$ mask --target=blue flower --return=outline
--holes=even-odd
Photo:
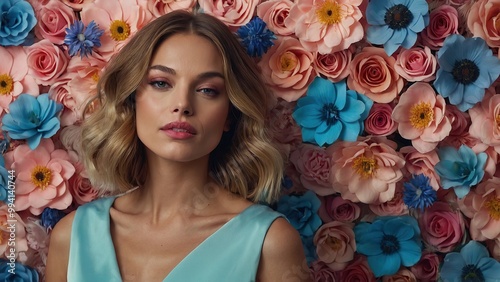
[[[292,115],[297,123],[302,129],[302,135],[303,141],[308,142],[315,143],[322,147],[325,144],[331,144],[337,140],[355,141],[364,128],[364,119],[366,119],[373,103],[369,98],[352,90],[346,90],[346,85],[345,80],[335,83],[321,77],[317,77],[308,88],[306,96],[299,99],[295,110]]]
[[[69,51],[70,57],[80,53],[81,58],[86,57],[92,54],[92,48],[101,46],[100,38],[104,31],[103,29],[99,29],[98,25],[93,21],[90,22],[86,29],[82,21],[77,20],[68,28],[66,28],[66,35],[63,43],[69,46]]]
[[[375,44],[383,45],[386,53],[390,56],[401,46],[407,49],[411,48],[415,43],[417,39],[417,34],[425,28],[429,23],[428,5],[426,0],[370,0],[366,10],[366,16],[369,26],[367,29],[367,39],[370,43]]]
[[[481,244],[475,241],[469,241],[460,251],[460,253],[456,252],[448,253],[445,257],[444,262],[440,270],[440,276],[443,281],[456,281],[473,282],[477,281],[490,282],[497,282],[500,278],[500,263],[494,259],[489,257],[487,248]]]
[[[401,265],[409,267],[417,263],[420,259],[422,246],[418,224],[415,218],[408,216],[400,216],[398,217],[378,217],[371,223],[362,222],[355,226],[354,230],[356,241],[356,247],[358,252],[367,256],[369,266],[373,272],[377,277],[394,274],[400,269]]]
[[[21,94],[17,99],[9,105],[10,112],[2,118],[2,130],[7,131],[10,138],[15,139],[27,139],[28,146],[33,150],[38,146],[42,138],[49,138],[55,134],[60,128],[60,122],[56,114],[62,109],[62,105],[50,100],[48,94],[42,94],[37,97],[36,98],[28,94]]]
[[[38,272],[34,269],[30,267],[17,262],[10,262],[4,259],[0,259],[0,281],[27,282],[39,282],[39,276]]]
[[[293,195],[283,195],[278,201],[276,210],[285,216],[293,227],[298,230],[301,237],[306,237],[313,236],[315,231],[319,228],[322,223],[321,219],[317,213],[321,204],[319,199],[314,192],[308,191],[301,196]]]
[[[427,207],[432,206],[437,199],[437,194],[436,192],[429,183],[429,178],[423,174],[417,174],[419,175],[414,175],[410,181],[403,184],[404,188],[404,193],[403,200],[406,205],[411,208],[418,208],[422,211]]]
[[[305,257],[306,255],[307,264],[310,265],[317,259],[316,247],[314,244],[314,236],[310,236],[306,237],[301,237],[302,244],[304,249]]]
[[[48,208],[45,208],[42,213],[41,216],[41,225],[45,227],[45,228],[52,229],[60,219],[61,219],[67,214],[62,211],[57,209]]]
[[[33,8],[28,2],[21,0],[2,0],[0,3],[0,45],[5,46],[18,46],[24,43],[30,32],[36,24],[37,22]]]
[[[497,57],[493,56],[492,50],[488,47],[483,39],[478,37],[470,38],[465,38],[460,35],[452,34],[445,39],[443,47],[437,53],[438,62],[440,67],[436,74],[436,79],[434,85],[438,93],[444,97],[449,99],[450,103],[457,106],[463,113],[483,99],[485,92],[498,77],[500,74],[500,61]]]
[[[465,145],[463,145],[457,150],[452,147],[443,147],[438,150],[438,154],[440,161],[436,164],[435,169],[436,173],[441,177],[441,186],[445,189],[454,188],[455,193],[460,199],[466,196],[470,191],[470,187],[479,183],[482,179],[484,175],[484,169],[487,158],[487,154],[483,152],[476,155],[473,150]]]
[[[246,49],[248,54],[252,57],[261,57],[270,47],[274,45],[273,40],[277,39],[273,32],[268,29],[264,21],[258,17],[254,17],[251,21],[237,30],[237,34],[241,40],[242,44]]]
[[[8,186],[8,182],[12,177],[12,175],[9,179],[10,174],[9,173],[5,167],[5,162],[3,156],[0,156],[0,201],[5,202],[7,201],[8,193],[7,194]]]

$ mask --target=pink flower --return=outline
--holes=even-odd
[[[73,199],[78,205],[82,205],[96,199],[98,195],[98,191],[92,185],[88,177],[81,164],[77,164],[77,170],[75,174],[70,178],[68,183],[69,185],[70,192],[73,197]]]
[[[68,181],[75,171],[74,166],[70,163],[68,153],[64,150],[54,148],[53,142],[49,139],[43,139],[35,150],[31,151],[27,145],[20,145],[14,151],[14,160],[13,167],[18,174],[16,180],[16,210],[20,211],[28,209],[35,215],[39,215],[45,207],[48,207],[62,210],[66,209],[72,202],[72,197],[68,188]]]
[[[370,204],[369,207],[371,211],[375,214],[379,216],[397,216],[401,215],[408,214],[408,208],[405,204],[403,200],[403,191],[402,182],[398,182],[396,188],[393,198],[387,202]]]
[[[395,121],[399,123],[398,128],[400,135],[404,138],[412,141],[412,145],[421,153],[426,153],[432,150],[448,135],[451,130],[451,124],[445,114],[446,103],[443,97],[435,94],[434,90],[428,83],[418,82],[409,87],[406,92],[401,95],[399,102],[394,109],[392,117]]]
[[[94,2],[96,0],[59,0],[76,11],[81,11],[84,6]]]
[[[263,77],[268,85],[270,86],[276,96],[281,98],[289,102],[295,101],[306,93],[308,85],[314,80],[316,74],[313,67],[314,58],[312,53],[304,49],[298,40],[292,37],[278,37],[274,46],[269,49],[263,56],[259,64],[262,70]]]
[[[78,120],[76,113],[72,110],[74,103],[74,101],[69,93],[69,88],[67,84],[70,80],[69,73],[66,73],[58,79],[56,83],[52,84],[48,91],[50,98],[58,103],[63,104],[64,107],[61,113],[60,120],[62,127],[70,125],[76,123]]]
[[[382,282],[417,282],[415,275],[409,270],[404,268],[401,268],[397,273],[389,276],[384,276],[382,280]]]
[[[421,38],[423,45],[428,46],[431,50],[436,50],[440,49],[443,45],[444,40],[451,34],[459,34],[458,29],[459,23],[458,18],[458,14],[457,10],[453,7],[445,4],[442,4],[435,9],[430,12],[429,19],[429,24],[421,33]]]
[[[27,235],[26,238],[28,242],[29,247],[34,250],[44,263],[45,264],[47,259],[49,243],[49,235],[46,228],[42,226],[40,220],[32,217],[29,217],[25,220],[26,224],[26,231]]]
[[[296,123],[292,116],[293,111],[296,103],[290,103],[285,101],[279,98],[277,102],[271,110],[269,116],[269,124],[275,140],[283,146],[286,146],[286,156],[288,156],[290,151],[291,150],[295,149],[298,145],[302,143],[301,129]]]
[[[5,259],[11,253],[10,249],[13,247],[9,245],[9,241],[12,246],[12,242],[15,242],[15,252],[14,254],[18,262],[22,256],[24,252],[28,251],[28,244],[26,238],[26,233],[25,224],[22,218],[14,211],[12,207],[9,207],[7,203],[0,202],[0,256]],[[11,236],[15,236],[15,238],[11,239]],[[15,203],[17,206],[17,197]]]
[[[465,233],[465,222],[461,213],[460,210],[453,210],[449,204],[444,202],[434,202],[433,205],[425,209],[424,213],[418,219],[424,242],[434,250],[441,252],[449,252],[462,243]]]
[[[28,66],[26,53],[23,47],[9,47],[7,48],[0,46],[0,57],[2,61],[0,65],[0,115],[4,113],[4,111],[8,112],[8,108],[11,102],[21,93],[27,93],[34,96],[38,96],[39,92],[39,87],[34,79],[31,75],[28,75]]]
[[[356,220],[360,217],[361,211],[360,207],[357,204],[345,199],[344,200],[341,196],[329,195],[320,198],[321,204],[318,214],[323,222],[337,221],[344,222],[352,222]]]
[[[285,21],[285,25],[290,26],[295,25],[295,33],[304,47],[308,50],[314,52],[318,52],[322,54],[326,54],[343,50],[349,48],[350,45],[359,41],[364,37],[364,29],[359,21],[363,16],[361,11],[358,6],[364,1],[361,0],[302,0],[294,3],[288,16]]]
[[[291,8],[293,4],[293,2],[289,0],[270,0],[261,2],[257,7],[257,16],[263,20],[266,24],[268,28],[276,34],[284,36],[292,35],[294,31],[294,26],[289,26],[284,23],[289,14]]]
[[[500,47],[500,23],[499,25],[500,0],[479,0],[472,5],[469,15],[467,19],[467,25],[469,29],[475,37],[479,37],[483,38],[490,47]]]
[[[405,167],[408,173],[405,176],[409,177],[413,175],[423,174],[429,178],[429,183],[436,191],[440,188],[439,184],[440,176],[435,172],[434,167],[439,161],[439,158],[435,150],[430,151],[426,153],[421,153],[417,151],[414,147],[410,146],[406,146],[401,148],[399,152],[403,154],[405,161]]]
[[[492,257],[498,261],[500,261],[500,238],[499,238],[495,240],[489,240],[487,245],[490,252],[491,256]]]
[[[303,186],[308,189],[313,191],[317,194],[322,196],[335,193],[329,182],[330,170],[330,156],[325,152],[324,148],[309,144],[303,144],[290,154],[290,160],[300,174],[300,180]]]
[[[337,142],[327,148],[327,153],[331,153],[332,159],[330,177],[331,183],[335,190],[341,193],[342,197],[354,202],[373,203],[382,203],[391,200],[394,196],[397,182],[401,180],[403,176],[402,169],[404,166],[404,160],[395,150],[397,146],[395,142],[389,140],[384,137],[367,137],[355,142]]]
[[[256,7],[261,1],[257,0],[200,0],[198,2],[203,12],[214,16],[223,22],[229,27],[236,31],[240,26],[244,26],[250,21],[254,14]]]
[[[356,243],[354,237],[354,232],[353,230],[354,224],[350,223],[344,223],[336,221],[332,221],[321,226],[316,232],[314,236],[314,242],[319,259],[327,264],[332,270],[337,271],[344,269],[348,264],[349,262],[353,260],[356,249]]]
[[[374,103],[367,118],[364,122],[365,127],[365,131],[369,134],[377,136],[387,136],[393,133],[397,130],[398,124],[392,119],[391,114],[392,116],[393,107],[389,104]]]
[[[311,280],[314,282],[336,282],[336,281],[340,282],[337,277],[338,275],[325,263],[319,260],[313,262],[310,268]]]
[[[339,272],[339,281],[347,281],[368,282],[373,282],[377,281],[367,262],[366,256],[357,255],[354,260],[350,262],[348,266]]]
[[[346,78],[349,74],[349,70],[348,66],[352,59],[352,51],[348,49],[326,54],[322,54],[315,51],[313,64],[316,72],[334,82],[338,82]]]
[[[436,281],[439,272],[440,258],[436,253],[428,251],[424,251],[419,262],[410,268],[411,271],[419,281],[426,282],[432,282]]]
[[[382,48],[370,47],[364,47],[362,51],[355,56],[349,66],[350,72],[347,82],[349,88],[367,96],[376,103],[389,103],[395,99],[404,86],[404,79],[394,70],[395,58],[388,56]]]
[[[457,136],[462,135],[462,134],[467,132],[471,123],[470,117],[468,113],[469,112],[463,112],[458,109],[455,105],[448,104],[445,111],[445,114],[451,122],[452,128],[450,132],[449,136]]]
[[[43,39],[27,48],[27,59],[29,67],[29,74],[33,76],[38,84],[46,86],[53,84],[58,80],[60,76],[64,74],[68,65],[69,59],[69,55],[59,47],[55,45],[47,39]]]
[[[470,228],[471,238],[474,240],[483,241],[487,239],[496,239],[500,237],[500,178],[495,177],[479,183],[475,190],[475,193],[471,195],[471,200],[473,207],[476,211],[473,215],[470,224]]]
[[[175,10],[179,10],[192,11],[192,10],[196,3],[196,0],[138,0],[138,4],[149,11],[150,11],[154,18],[157,18],[163,15]]]
[[[397,73],[402,77],[409,81],[415,82],[416,81],[422,81],[427,82],[431,81],[435,78],[435,74],[437,65],[437,60],[426,45],[423,49],[419,47],[414,47],[410,49],[404,50],[397,55],[397,59],[394,67]]]
[[[42,5],[40,9],[36,11],[37,24],[34,30],[37,37],[41,39],[47,39],[54,44],[61,45],[63,42],[66,35],[65,29],[69,27],[76,19],[74,11],[69,7],[60,1],[56,0],[50,0],[46,5]]]
[[[482,101],[469,110],[469,112],[472,123],[469,129],[471,136],[479,139],[484,144],[495,147],[495,150],[500,153],[500,94],[491,95],[487,93]]]

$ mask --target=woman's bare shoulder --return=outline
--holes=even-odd
[[[73,211],[62,218],[55,226],[51,232],[50,237],[50,241],[46,269],[46,281],[66,281],[66,277],[69,258],[70,243],[72,224],[76,211]]]

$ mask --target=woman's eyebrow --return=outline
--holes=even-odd
[[[197,75],[197,79],[205,79],[214,77],[218,77],[224,79],[225,79],[224,75],[222,73],[215,71],[207,71],[209,72],[199,73],[201,74]],[[158,70],[172,75],[176,75],[176,71],[173,69],[163,65],[154,65],[149,68],[151,70]]]

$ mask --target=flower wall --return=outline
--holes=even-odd
[[[272,207],[284,214],[301,235],[308,261],[285,274],[284,281],[309,276],[316,281],[498,281],[500,274],[500,178],[499,164],[500,142],[500,0],[216,0],[3,0],[0,4],[0,112],[2,131],[0,169],[0,279],[43,280],[50,233],[56,222],[67,213],[97,197],[79,158],[79,127],[85,116],[85,106],[96,94],[96,83],[109,61],[144,25],[162,15],[178,9],[208,13],[216,16],[229,26],[261,68],[263,78],[273,92],[269,120],[275,142],[288,158],[282,198]]]

